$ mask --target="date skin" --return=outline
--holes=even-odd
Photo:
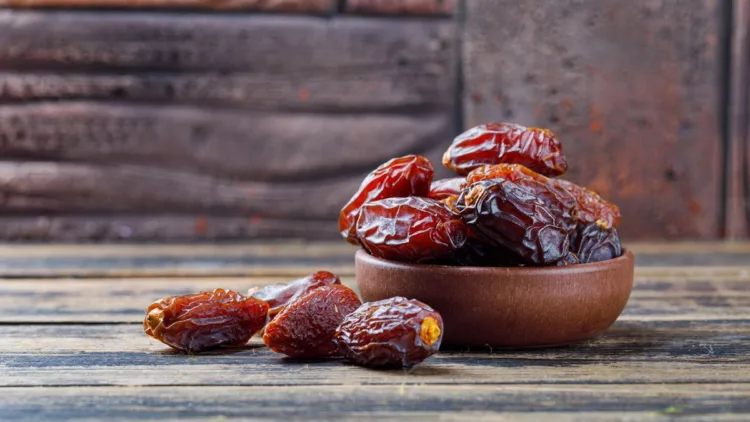
[[[298,279],[286,284],[280,284],[270,285],[249,291],[250,296],[268,303],[269,307],[268,314],[270,318],[273,318],[290,303],[307,293],[318,288],[329,285],[341,285],[340,279],[332,273],[325,271],[319,271],[302,278]]]
[[[596,224],[605,229],[614,228],[619,226],[621,218],[621,214],[619,208],[614,204],[605,200],[598,194],[591,190],[566,180],[560,179],[554,179],[553,182],[557,187],[568,192],[576,199],[578,206],[578,220],[585,225],[592,224]]]
[[[159,300],[147,308],[144,324],[144,330],[147,335],[164,343],[177,350],[188,352],[199,352],[223,346],[240,346],[246,344],[255,333],[262,329],[267,320],[268,305],[263,301],[245,296],[229,290],[217,289],[212,292],[170,297]]]
[[[553,265],[565,257],[569,250],[570,244],[569,236],[576,226],[576,219],[568,213],[565,207],[549,189],[544,196],[540,194],[547,187],[535,181],[514,183],[508,180],[485,180],[474,184],[464,190],[457,204],[459,210],[471,233],[488,245],[494,246],[510,251],[528,265]]]
[[[563,187],[557,184],[555,179],[551,179],[524,166],[516,164],[502,164],[481,167],[474,170],[466,177],[467,187],[484,180],[508,180],[514,183],[531,188],[537,192],[543,200],[551,204],[562,203],[563,211],[569,214],[572,218],[577,218],[579,213],[578,206],[578,202],[573,194]],[[566,228],[570,230],[571,226]]]
[[[419,155],[409,155],[393,159],[381,165],[366,177],[355,194],[342,209],[339,216],[339,230],[346,241],[355,245],[359,244],[356,234],[356,223],[361,207],[366,203],[392,197],[424,196],[428,195],[434,172],[434,168],[428,159]]]
[[[613,228],[605,228],[595,223],[581,227],[573,236],[572,245],[572,249],[577,255],[581,264],[604,261],[616,258],[622,255],[622,248],[617,229]]]
[[[522,165],[536,172],[546,176],[558,176],[564,174],[567,170],[568,165],[560,142],[550,130],[532,127],[528,128],[520,125],[507,123],[490,123],[472,128],[456,137],[451,145],[443,156],[443,165],[461,175],[465,175],[476,168],[486,165],[505,163],[513,163]]]
[[[456,177],[454,178],[440,179],[432,183],[428,196],[429,198],[437,200],[443,200],[452,196],[459,196],[464,186],[465,180],[463,177]]]
[[[267,325],[263,338],[265,344],[273,351],[295,358],[309,358],[329,356],[337,353],[337,349],[332,340],[333,335],[345,316],[357,309],[362,304],[354,291],[344,285],[329,285],[312,290],[291,303],[285,308]]]
[[[467,238],[467,227],[460,217],[438,201],[426,198],[410,197],[406,198],[390,198],[369,203],[363,206],[357,224],[357,236],[362,244],[373,256],[390,260],[415,263],[430,262],[450,254],[462,247]]]
[[[401,296],[365,304],[345,318],[336,331],[333,340],[340,354],[355,364],[368,367],[410,367],[420,363],[438,351],[443,335],[443,323],[441,315],[425,304],[416,300],[408,300]]]

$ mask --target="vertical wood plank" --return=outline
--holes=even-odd
[[[726,173],[727,195],[726,213],[727,235],[731,239],[746,238],[750,233],[749,227],[750,217],[750,73],[750,16],[750,0],[733,0],[732,22],[731,69],[731,80],[729,84],[729,137]]]
[[[719,236],[722,213],[722,150],[720,104],[722,97],[722,23],[725,2],[721,0],[661,0],[630,2],[614,0],[569,0],[550,2],[539,0],[468,0],[464,42],[465,118],[466,127],[491,121],[509,121],[552,128],[564,143],[571,167],[567,178],[586,184],[620,205],[624,214],[622,233],[625,238],[713,238]]]

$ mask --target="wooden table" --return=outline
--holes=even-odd
[[[599,339],[573,347],[531,351],[466,350],[444,351],[411,370],[374,371],[346,365],[336,359],[305,362],[289,361],[269,351],[255,339],[245,348],[195,356],[172,353],[163,345],[144,336],[141,324],[145,308],[156,298],[219,287],[244,290],[253,285],[285,281],[318,269],[328,269],[341,275],[347,284],[353,281],[352,249],[344,244],[269,243],[232,245],[0,246],[0,419],[9,421],[84,418],[183,420],[187,419],[224,420],[244,418],[384,420],[393,419],[487,420],[503,415],[509,419],[594,420],[664,420],[679,416],[681,420],[750,420],[750,244],[631,244],[638,258],[635,286],[628,306],[617,323]]]

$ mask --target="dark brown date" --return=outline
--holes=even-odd
[[[457,214],[458,214],[458,211],[456,207],[456,204],[460,195],[451,195],[439,201],[441,203],[447,207],[448,209]]]
[[[410,155],[393,159],[381,165],[364,179],[358,190],[341,211],[339,218],[339,230],[347,242],[358,245],[356,234],[356,223],[361,207],[366,203],[382,199],[394,197],[427,196],[429,192],[434,172],[433,166],[425,157],[417,155]]]
[[[250,296],[268,303],[269,307],[268,314],[270,318],[273,318],[290,303],[312,290],[328,285],[341,284],[340,279],[335,275],[326,271],[318,271],[307,276],[293,281],[287,284],[278,284],[265,286],[259,289],[254,289],[249,292]]]
[[[508,180],[485,180],[474,184],[465,189],[458,201],[457,206],[471,233],[486,243],[512,252],[526,263],[533,265],[551,265],[564,258],[569,250],[569,234],[575,229],[576,221],[552,190],[540,183],[533,181],[519,181],[515,183]]]
[[[333,340],[341,354],[350,361],[358,365],[370,367],[410,367],[421,362],[438,351],[443,335],[443,323],[441,315],[425,304],[416,300],[408,300],[402,297],[393,298],[365,304],[347,316],[336,331]]]
[[[463,245],[467,237],[467,227],[458,215],[439,202],[428,198],[409,197],[407,198],[390,198],[365,204],[362,208],[357,224],[357,235],[361,243],[373,256],[391,260],[416,263],[433,261],[452,253]]]
[[[518,164],[504,164],[500,164],[480,167],[472,171],[466,178],[467,186],[470,186],[477,182],[485,180],[508,180],[514,183],[529,187],[537,192],[542,199],[550,203],[559,203],[563,205],[563,210],[571,215],[571,217],[577,217],[578,213],[578,203],[575,197],[565,188],[557,185],[556,181]],[[548,198],[554,195],[554,199]],[[545,186],[540,188],[540,184]]]
[[[560,179],[553,179],[553,183],[561,189],[567,190],[576,200],[578,207],[578,218],[580,222],[586,225],[591,224],[596,224],[606,229],[618,227],[621,219],[621,214],[619,208],[614,204],[605,200],[598,194],[591,190],[568,181]]]
[[[265,344],[275,352],[296,358],[307,358],[328,356],[336,353],[337,349],[332,340],[333,335],[345,316],[357,309],[362,304],[354,291],[344,285],[328,285],[311,291],[292,302],[285,308],[267,325],[263,338]]]
[[[556,263],[557,266],[562,266],[575,265],[580,263],[578,256],[573,252],[569,251],[561,260]]]
[[[155,302],[147,309],[144,324],[144,330],[147,335],[181,351],[198,352],[224,346],[238,346],[246,344],[254,333],[262,329],[267,320],[268,304],[258,299],[247,297],[229,290],[218,289],[214,291],[182,296],[169,297]]]
[[[573,237],[571,249],[577,254],[579,261],[583,264],[604,261],[616,258],[622,255],[622,248],[617,229],[613,228],[605,228],[595,223],[583,227],[576,232]]]
[[[562,150],[562,145],[552,132],[546,129],[536,128],[529,128],[519,125],[507,123],[491,123],[475,127],[459,135],[445,153],[443,157],[443,165],[461,175],[465,175],[474,169],[484,165],[490,165],[504,163],[512,163],[519,164],[546,176],[558,176],[564,174],[567,170],[567,162]]]
[[[454,177],[456,178],[451,178],[434,181],[431,185],[428,197],[437,200],[442,200],[452,196],[459,196],[464,186],[465,180],[463,177]]]
[[[468,266],[485,267],[517,267],[526,265],[515,254],[495,245],[490,245],[474,239],[470,236],[465,244],[453,254],[447,257],[444,263],[447,265]]]

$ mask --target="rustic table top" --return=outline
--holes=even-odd
[[[247,347],[194,356],[170,352],[165,346],[144,336],[141,324],[145,308],[158,297],[223,287],[245,291],[249,286],[286,281],[319,269],[334,271],[349,285],[353,282],[353,249],[344,244],[282,243],[226,245],[125,245],[97,246],[43,245],[0,245],[0,420],[51,420],[108,418],[123,420],[246,419],[397,419],[486,420],[503,416],[509,419],[599,420],[680,419],[693,420],[750,420],[750,244],[631,244],[637,256],[636,280],[629,304],[616,324],[599,339],[578,346],[534,351],[460,350],[444,351],[411,370],[375,371],[347,365],[335,359],[295,363],[271,352],[255,338]]]

